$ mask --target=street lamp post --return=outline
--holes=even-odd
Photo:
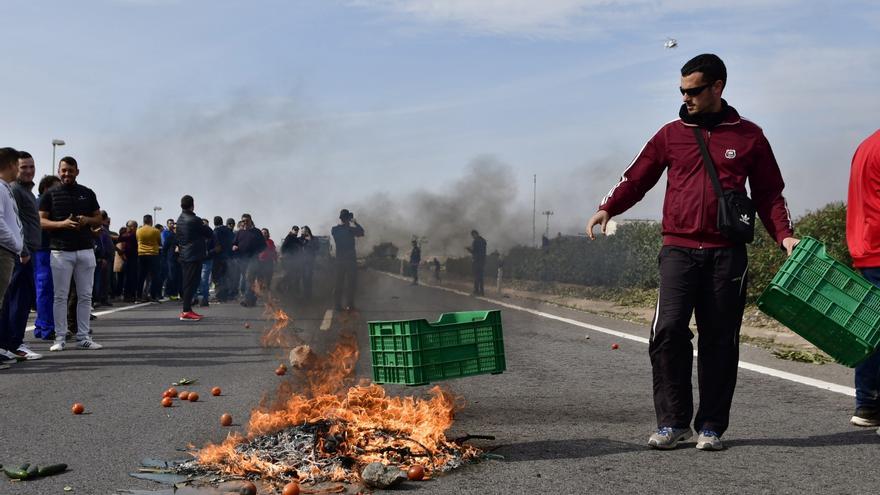
[[[158,221],[157,214],[157,212],[162,210],[162,207],[160,206],[154,206],[153,209],[153,219],[154,225],[156,225]]]
[[[56,152],[56,147],[59,146],[63,146],[66,144],[64,140],[60,139],[53,139],[52,142],[53,149],[52,162],[52,166],[53,170],[56,166],[55,164]]]

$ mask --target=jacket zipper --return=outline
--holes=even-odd
[[[704,220],[705,206],[705,197],[706,189],[705,178],[704,176],[703,186],[701,190],[701,203],[699,225],[699,229],[702,230]],[[707,152],[709,147],[709,138],[711,134],[708,130],[707,132],[706,143]],[[701,238],[698,250],[703,250],[703,243]],[[704,163],[703,166],[704,171],[706,170],[706,166]],[[707,170],[705,173],[708,174]]]

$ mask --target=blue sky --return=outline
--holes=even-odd
[[[28,1],[6,0],[0,7],[6,27],[0,36],[9,74],[2,84],[5,108],[3,144],[33,152],[40,174],[50,171],[52,137],[68,141],[58,154],[71,154],[81,162],[81,182],[93,188],[117,224],[163,206],[162,218],[176,215],[180,195],[193,194],[200,215],[237,216],[247,210],[278,237],[292,224],[310,223],[316,231],[327,231],[340,207],[354,207],[368,229],[397,239],[438,229],[423,217],[441,210],[453,216],[464,232],[474,227],[487,231],[500,243],[531,240],[531,175],[538,174],[538,210],[554,209],[551,231],[576,232],[645,141],[663,124],[677,116],[679,67],[699,52],[717,52],[729,66],[728,102],[764,128],[782,168],[790,207],[796,215],[845,197],[849,163],[856,144],[880,126],[880,6],[874,1],[834,2],[763,1],[547,0],[368,0],[336,1],[128,0]],[[625,217],[658,218],[663,183]],[[501,209],[473,199],[480,190],[466,188],[474,181],[504,205]],[[663,49],[667,35],[679,39],[678,49]]]

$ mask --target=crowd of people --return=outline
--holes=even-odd
[[[284,272],[282,279],[283,289],[309,299],[319,244],[308,226],[293,227],[282,242],[280,257],[268,228],[257,229],[250,214],[242,214],[238,223],[232,218],[213,217],[213,225],[195,214],[194,199],[188,195],[181,197],[181,216],[157,225],[149,214],[143,216],[141,225],[131,219],[117,232],[111,230],[111,217],[100,207],[94,191],[78,183],[79,163],[71,156],[60,159],[56,175],[42,177],[34,195],[35,164],[31,153],[3,147],[0,151],[0,181],[6,189],[0,196],[0,370],[16,362],[40,359],[44,356],[30,349],[24,338],[30,312],[35,310],[34,337],[52,342],[50,352],[64,351],[70,341],[79,349],[96,350],[104,347],[92,337],[93,309],[118,303],[140,303],[178,301],[182,306],[180,321],[199,321],[204,317],[192,308],[239,300],[241,306],[255,306],[259,293],[270,292],[276,265],[280,259]]]

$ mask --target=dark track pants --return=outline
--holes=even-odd
[[[729,414],[736,382],[739,350],[739,334],[744,307],[747,282],[747,255],[745,246],[699,249],[664,246],[659,255],[660,277],[659,301],[652,326],[649,352],[652,365],[654,401],[658,426],[688,427],[694,410],[691,380],[693,356],[692,333],[689,328],[690,316],[695,313],[698,332],[698,377],[700,401],[694,423],[695,430],[708,429],[722,435],[729,425]]]
[[[337,309],[343,307],[343,297],[347,307],[353,307],[357,281],[357,260],[342,260],[336,259],[336,277],[334,293],[334,302]]]
[[[192,308],[193,300],[201,278],[202,262],[198,261],[195,262],[181,262],[182,274],[182,291],[181,298],[183,306],[183,312],[191,312]]]
[[[0,311],[0,347],[10,351],[15,351],[22,344],[30,310],[36,298],[33,267],[34,263],[33,258],[26,264],[22,264],[17,256],[10,282],[3,300],[2,311]]]

